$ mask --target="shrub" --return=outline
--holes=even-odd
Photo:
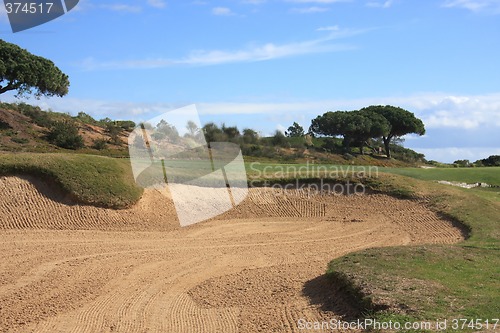
[[[93,144],[91,148],[98,150],[103,150],[107,148],[107,141],[108,140],[100,138],[102,139],[95,139],[93,140]]]
[[[11,124],[9,124],[0,120],[0,130],[5,130],[13,128],[9,125]]]
[[[476,163],[479,162],[483,165],[486,166],[500,166],[500,155],[492,155],[488,157],[488,158],[477,161],[476,162]]]
[[[32,119],[34,123],[41,127],[50,128],[53,123],[51,115],[49,112],[43,111],[37,106],[32,106],[25,103],[18,103],[17,106],[17,111],[26,116]]]
[[[106,125],[106,131],[110,136],[110,143],[114,144],[115,145],[121,145],[122,143],[121,139],[120,139],[119,135],[121,131],[121,127],[117,126],[114,122],[107,122]]]
[[[136,127],[136,123],[132,121],[116,121],[116,125],[120,127],[124,130],[127,131],[131,131]]]
[[[47,140],[51,143],[60,147],[63,148],[76,150],[84,147],[83,137],[78,133],[78,129],[73,122],[65,120],[67,121],[58,121],[53,124],[51,129],[47,136]]]
[[[258,142],[259,136],[257,132],[251,129],[247,128],[246,127],[243,131],[243,142],[249,144],[255,144]]]
[[[466,160],[457,160],[452,163],[455,164],[460,167],[470,167],[471,165],[471,164],[469,160],[465,159]]]
[[[91,116],[82,111],[78,113],[78,114],[75,118],[83,122],[84,123],[93,125],[97,125],[99,124],[97,120],[96,120]]]
[[[25,138],[15,137],[11,137],[11,141],[19,144],[25,144],[29,142],[29,140]]]
[[[322,146],[325,150],[331,153],[341,153],[343,152],[343,148],[341,142],[339,142],[339,140],[335,138],[324,138],[324,140]]]
[[[277,130],[276,129],[275,133],[271,139],[271,144],[274,146],[284,147],[288,147],[289,145],[289,144],[285,136],[281,131]]]

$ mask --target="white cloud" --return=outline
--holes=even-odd
[[[280,124],[277,124],[276,126],[276,130],[282,132],[284,134],[287,128],[284,126]],[[273,133],[269,134],[271,135],[275,134]]]
[[[332,43],[333,40],[352,36],[368,31],[366,30],[356,30],[342,29],[344,30],[331,31],[326,37],[298,42],[283,44],[270,43],[262,44],[251,44],[242,49],[230,51],[224,50],[196,50],[189,53],[186,57],[177,59],[161,58],[154,58],[138,60],[99,62],[92,58],[85,59],[82,63],[82,67],[88,70],[105,69],[145,69],[169,67],[179,65],[195,65],[200,66],[217,65],[229,63],[250,62],[264,61],[301,55],[318,53],[335,52],[349,50],[353,49],[353,46]]]
[[[302,14],[317,13],[325,12],[330,10],[329,8],[323,7],[311,6],[313,7],[299,8],[293,8],[289,11]]]
[[[336,26],[329,26],[321,27],[315,30],[318,31],[339,31],[340,29],[338,25],[334,25]]]
[[[104,5],[100,5],[101,8],[105,8],[110,10],[112,11],[121,12],[134,13],[138,13],[142,11],[142,9],[140,6],[136,6],[123,4],[108,4]]]
[[[500,94],[468,96],[440,95],[435,95],[416,97],[408,101],[410,106],[420,114],[424,122],[428,128],[437,128],[446,127],[466,129],[472,129],[479,128],[483,126],[491,126],[500,127]]]
[[[161,9],[161,8],[165,8],[167,4],[165,1],[161,0],[149,0],[147,1],[150,6]]]
[[[330,4],[342,2],[349,2],[352,0],[285,0],[286,2],[301,3],[309,3],[326,4]]]
[[[447,0],[443,5],[443,7],[450,8],[463,8],[475,12],[486,12],[496,14],[500,14],[500,0]]]
[[[267,0],[244,0],[240,3],[246,4],[257,5],[259,5],[267,2]]]
[[[381,2],[377,2],[373,1],[369,2],[366,4],[368,7],[382,8],[389,8],[394,4],[394,0],[386,0],[388,1]]]
[[[214,7],[216,8],[212,8],[212,14],[220,16],[229,16],[234,15],[234,14],[230,8],[224,7]]]

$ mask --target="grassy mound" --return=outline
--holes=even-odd
[[[143,190],[135,185],[128,159],[116,159],[91,155],[67,154],[46,154],[20,153],[18,154],[0,154],[0,175],[16,175],[29,174],[54,182],[79,202],[92,205],[110,208],[126,208],[140,200]]]
[[[400,188],[414,196],[429,198],[431,206],[437,211],[463,223],[470,231],[470,237],[460,244],[443,246],[435,245],[370,249],[344,256],[330,262],[327,273],[335,285],[339,286],[357,305],[362,316],[385,321],[397,321],[402,323],[410,321],[434,321],[438,319],[455,319],[460,318],[490,320],[497,318],[500,312],[500,288],[498,281],[500,274],[500,204],[494,200],[489,200],[468,190],[449,187],[426,181],[421,181],[405,177],[381,174],[381,179],[371,184],[375,188],[389,189]],[[478,330],[465,326],[458,331]],[[479,174],[475,177],[469,174],[469,181],[476,181]],[[489,181],[499,183],[498,174]]]

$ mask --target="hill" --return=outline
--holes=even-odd
[[[128,156],[127,141],[128,132],[135,127],[135,123],[128,121],[113,121],[109,119],[96,120],[81,111],[76,117],[63,113],[42,110],[41,108],[23,103],[16,104],[0,103],[0,150],[12,152],[50,152],[71,151],[71,149],[66,149],[59,146],[50,138],[51,131],[56,123],[65,123],[76,128],[77,133],[81,136],[83,147],[77,152],[116,157]]]
[[[133,121],[104,119],[98,120],[81,111],[76,117],[63,113],[43,110],[39,107],[23,103],[0,103],[0,151],[50,153],[63,152],[98,155],[113,157],[128,157],[127,137],[136,125]],[[392,146],[394,159],[389,159],[374,152],[362,155],[354,147],[352,154],[344,154],[340,139],[332,138],[288,137],[260,137],[256,136],[250,140],[233,127],[238,134],[234,138],[219,137],[212,141],[230,141],[240,144],[243,153],[248,161],[268,161],[286,163],[303,163],[308,162],[347,165],[372,165],[390,167],[414,166],[426,162],[423,155],[398,145]]]

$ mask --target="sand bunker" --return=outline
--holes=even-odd
[[[315,195],[297,190],[282,192],[271,189],[251,189],[248,198],[236,208],[210,221],[184,228],[178,227],[174,207],[166,192],[147,190],[139,203],[131,209],[120,211],[85,206],[69,201],[45,184],[32,178],[2,177],[0,183],[0,332],[214,332],[297,332],[297,321],[302,318],[309,321],[336,318],[335,307],[344,307],[340,299],[328,312],[311,299],[313,294],[321,294],[324,287],[317,279],[324,273],[327,263],[333,258],[368,247],[414,244],[454,243],[464,238],[462,232],[427,208],[425,202],[400,200],[381,194],[360,196]],[[306,285],[313,292],[304,292]]]

